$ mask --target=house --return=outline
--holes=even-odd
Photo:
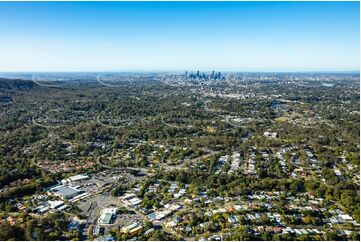
[[[186,226],[185,230],[187,233],[191,233],[192,232],[192,228],[190,226]]]
[[[235,210],[235,208],[233,207],[228,207],[227,210],[229,213],[233,213]]]
[[[176,216],[177,217],[173,218],[173,220],[175,224],[178,224],[183,221],[182,220],[180,217]]]
[[[224,208],[220,208],[218,209],[212,210],[213,215],[214,214],[221,213],[226,213],[227,211],[228,210]]]
[[[142,201],[142,200],[136,197],[133,198],[127,201],[132,205],[135,206],[140,204]]]
[[[173,182],[172,184],[171,182],[169,189],[166,191],[169,193],[174,193],[177,188],[178,190],[178,184]]]
[[[214,235],[210,237],[209,236],[208,241],[221,241],[222,239],[222,237],[218,235]]]
[[[313,232],[319,234],[323,233],[321,232],[320,231],[316,229],[312,229]]]
[[[127,193],[125,194],[121,197],[119,198],[122,200],[127,200],[132,198],[136,196],[135,195],[134,193]]]
[[[248,206],[242,205],[234,205],[234,208],[236,211],[247,210]]]
[[[186,193],[186,189],[180,189],[178,193],[174,194],[174,197],[177,198],[181,197],[182,196]]]
[[[147,236],[154,231],[155,231],[154,228],[152,228],[148,229],[148,230],[144,232],[144,236]]]
[[[341,214],[337,216],[344,220],[349,221],[354,219],[349,215],[347,214]]]
[[[270,138],[277,138],[277,132],[271,132],[267,131],[263,133],[264,136]]]
[[[271,230],[275,233],[281,233],[282,232],[282,228],[278,227],[275,227]]]
[[[15,218],[11,216],[7,217],[6,221],[10,223],[12,226],[19,222],[20,223],[24,222],[23,221],[23,218]],[[5,220],[0,220],[0,224],[1,223]]]
[[[68,231],[72,230],[76,230],[78,229],[80,225],[78,221],[73,220],[67,225],[67,229]]]
[[[228,221],[233,224],[237,224],[238,222],[237,218],[233,215],[231,215],[228,217]]]
[[[176,224],[173,220],[171,221],[170,221],[166,223],[165,224],[166,227],[171,228],[176,226]]]

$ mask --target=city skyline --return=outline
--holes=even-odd
[[[0,72],[74,71],[165,71],[202,70],[266,72],[321,71],[359,71],[360,34],[359,27],[359,2],[132,2],[11,2],[0,2],[0,29],[2,33],[0,40]]]

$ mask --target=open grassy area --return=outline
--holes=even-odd
[[[286,117],[279,117],[274,120],[277,122],[287,122],[288,120],[288,118]]]

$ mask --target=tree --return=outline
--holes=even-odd
[[[353,231],[351,234],[350,238],[354,241],[360,241],[360,235],[357,231]]]
[[[294,193],[304,192],[304,185],[303,181],[299,180],[294,180],[290,185],[290,190]]]
[[[316,220],[311,216],[307,216],[303,218],[303,222],[306,224],[310,224],[315,225],[316,224]]]
[[[266,231],[262,233],[262,236],[261,234],[262,239],[267,241],[268,239],[268,241],[271,240],[272,236],[270,232],[268,231]]]
[[[260,219],[260,220],[262,224],[262,225],[266,225],[270,222],[268,216],[266,214],[262,214],[261,218]]]
[[[9,222],[5,221],[6,222],[0,223],[0,239],[1,241],[12,240],[25,240],[24,236],[24,232],[22,228],[18,225],[14,225],[12,226]]]
[[[169,240],[169,238],[167,236],[164,231],[163,231],[158,230],[154,231],[152,235],[149,239],[151,241],[160,241]]]
[[[326,238],[326,240],[330,241],[334,241],[339,239],[339,237],[336,232],[332,231],[333,232],[327,232],[326,235],[327,240]]]

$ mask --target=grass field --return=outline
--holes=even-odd
[[[279,117],[274,120],[277,122],[287,122],[288,120],[288,118],[286,117]]]

